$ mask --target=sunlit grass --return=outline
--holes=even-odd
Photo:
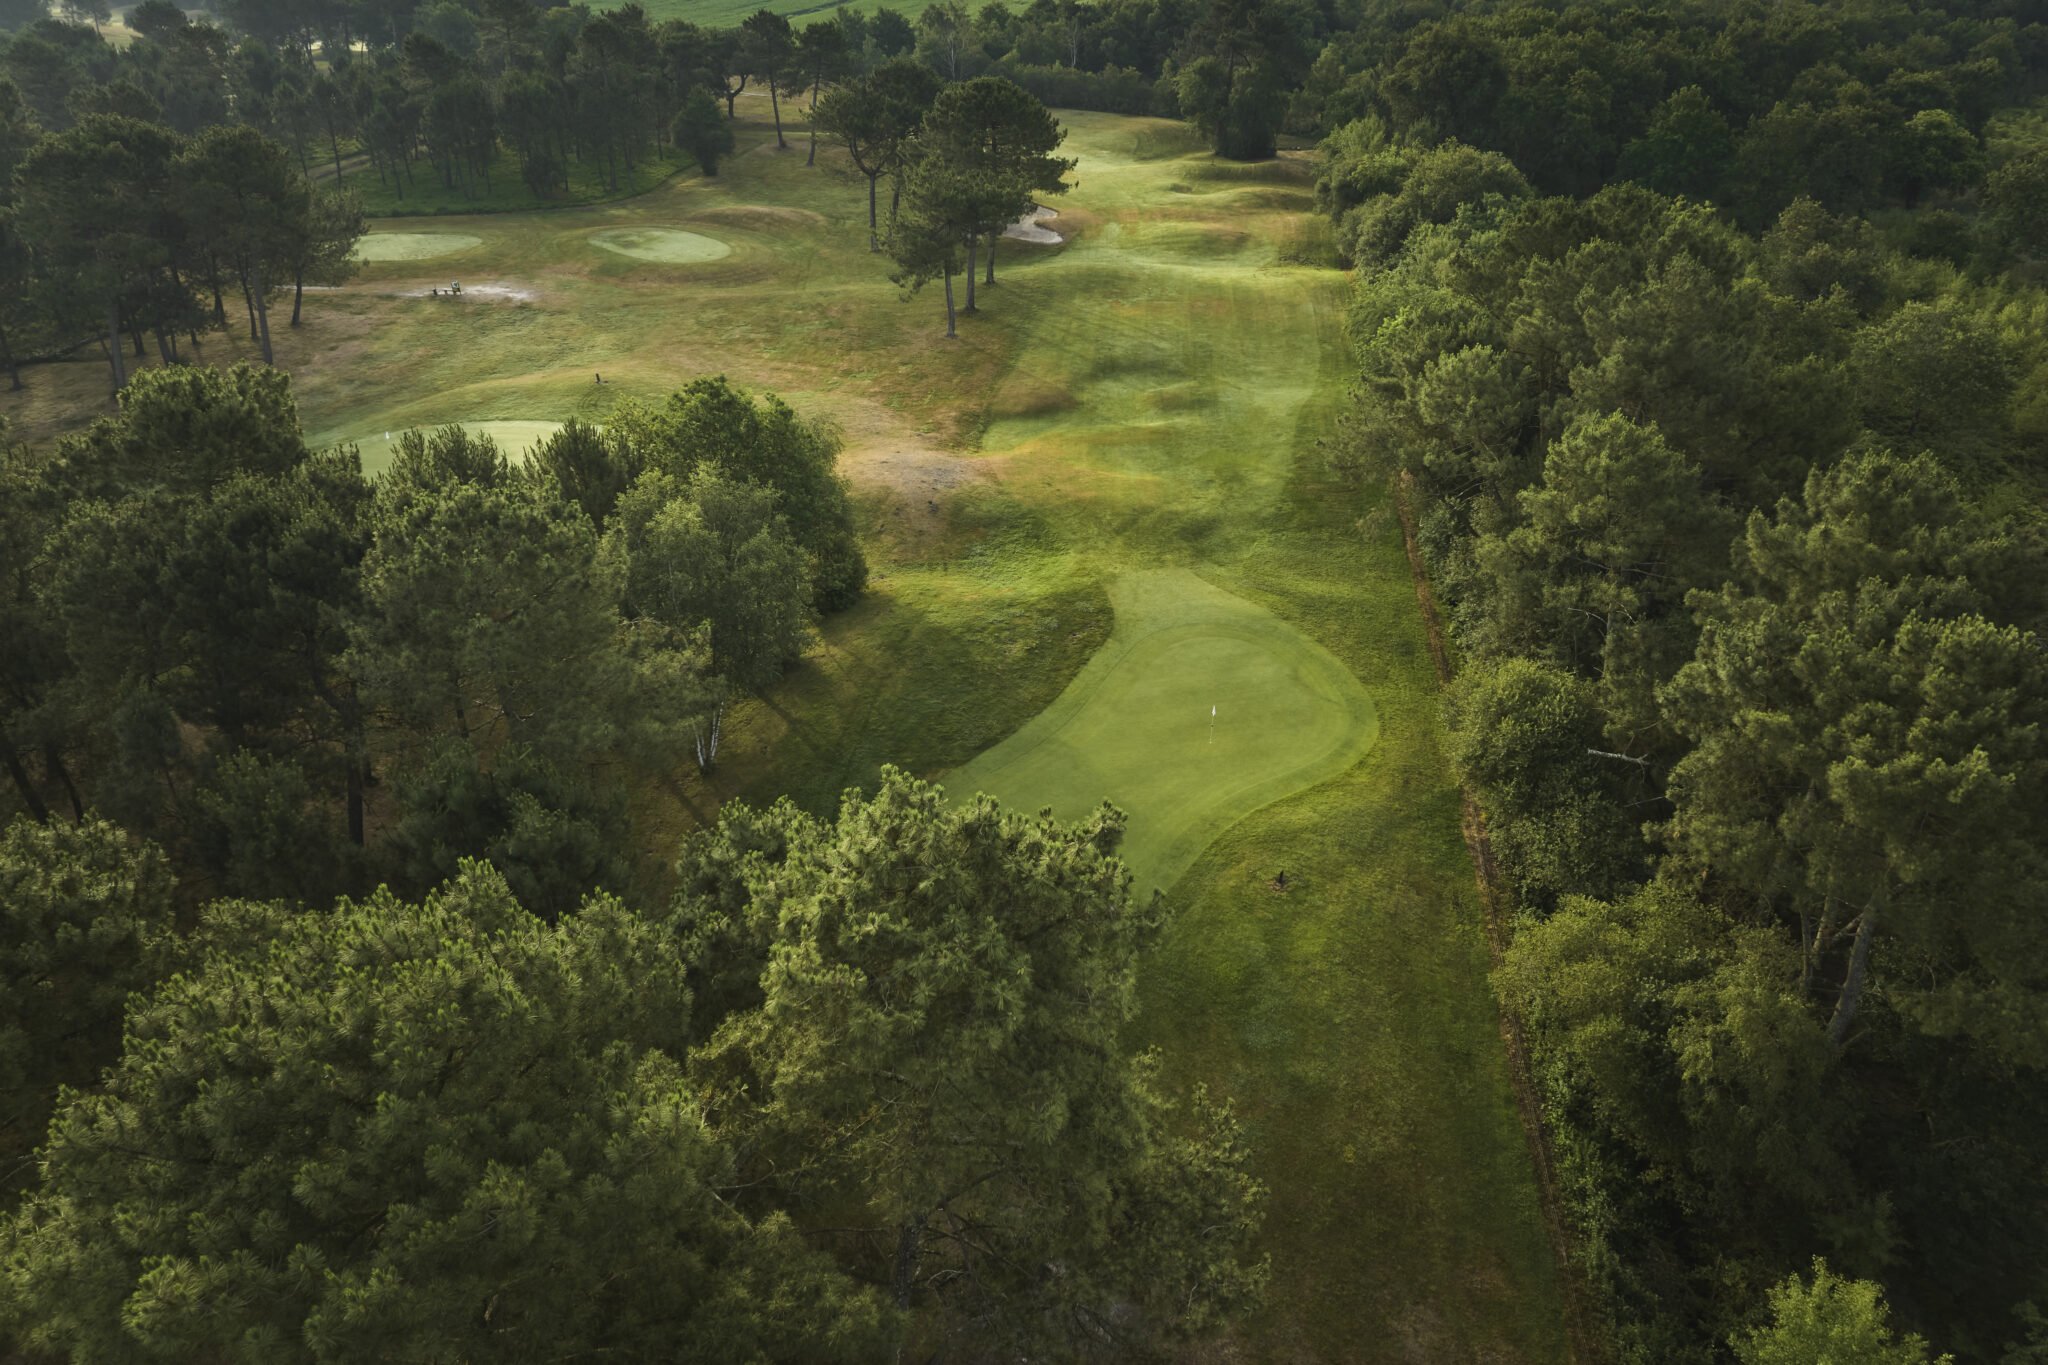
[[[1177,917],[1144,978],[1137,1041],[1160,1044],[1176,1084],[1204,1080],[1237,1098],[1274,1203],[1263,1242],[1275,1259],[1271,1303],[1241,1334],[1242,1359],[1268,1361],[1555,1361],[1564,1357],[1558,1293],[1501,1056],[1471,869],[1459,842],[1457,793],[1442,758],[1435,685],[1396,528],[1327,477],[1317,441],[1331,430],[1347,377],[1342,275],[1314,267],[1305,157],[1245,167],[1213,161],[1178,124],[1068,113],[1079,188],[1055,203],[1063,248],[1002,244],[998,283],[949,343],[934,291],[905,302],[866,243],[864,182],[826,147],[807,169],[802,137],[778,152],[750,96],[740,152],[714,181],[689,173],[633,200],[548,213],[451,216],[434,225],[481,239],[460,256],[369,264],[345,291],[308,296],[306,326],[275,329],[310,432],[330,441],[447,422],[602,421],[623,398],[658,398],[699,374],[724,373],[840,426],[875,572],[871,591],[769,697],[737,708],[716,773],[676,772],[633,789],[638,835],[655,863],[724,799],[789,796],[819,810],[888,761],[942,780],[1047,709],[1112,635],[1111,586],[1133,571],[1181,569],[1269,613],[1354,674],[1378,715],[1379,739],[1356,763],[1227,827],[1168,892]],[[5,407],[20,434],[44,436],[104,407],[106,366],[84,351],[75,363],[37,367]],[[692,232],[731,246],[727,257],[686,264],[633,259],[600,249],[603,233]],[[415,296],[453,276],[464,282],[461,300]],[[207,360],[247,354],[244,340],[212,339]]]

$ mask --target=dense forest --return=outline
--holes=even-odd
[[[527,0],[220,0],[206,16],[143,0],[109,43],[104,4],[0,4],[0,354],[11,370],[101,347],[119,404],[64,439],[0,458],[0,1289],[0,1349],[27,1359],[319,1360],[585,1352],[770,1360],[1177,1358],[1258,1300],[1263,1193],[1226,1099],[1168,1090],[1123,1040],[1139,960],[1170,912],[1132,892],[1114,809],[1075,823],[962,804],[895,770],[830,812],[733,804],[680,847],[650,848],[628,794],[680,765],[714,766],[731,704],[768,693],[868,575],[833,429],[716,377],[559,432],[523,462],[459,427],[404,435],[387,473],[305,441],[288,377],[269,367],[204,368],[207,334],[242,327],[268,361],[271,305],[350,276],[364,194],[481,196],[510,175],[540,204],[686,161],[717,174],[742,94],[766,94],[775,141],[841,149],[865,188],[870,241],[906,290],[994,283],[1001,228],[1068,182],[1053,105],[1186,119],[1224,159],[1312,156],[1329,266],[1350,270],[1355,394],[1328,452],[1338,473],[1398,497],[1457,663],[1445,709],[1454,763],[1482,813],[1514,924],[1496,990],[1527,1039],[1573,1265],[1617,1362],[2037,1362],[2048,1358],[2048,658],[2048,5],[1697,1],[1660,5],[1273,0],[1051,0],[788,19],[764,10],[732,30]]]
[[[1895,1312],[1962,1359],[2022,1361],[2042,1302],[2048,895],[2041,838],[2048,825],[2048,663],[2041,650],[2048,417],[2048,143],[2039,138],[2048,31],[2026,7],[1697,6],[1512,7],[1348,34],[1325,49],[1303,95],[1329,124],[1317,190],[1358,281],[1350,322],[1362,373],[1340,458],[1364,477],[1401,479],[1461,663],[1449,705],[1456,761],[1482,802],[1520,920],[1498,986],[1527,1028],[1585,1271],[1606,1300],[1622,1359],[1705,1360],[1747,1320],[1763,1287],[1812,1261],[1887,1286]]]

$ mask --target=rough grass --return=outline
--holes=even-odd
[[[408,298],[447,276],[444,262],[374,262],[343,292],[309,296],[305,327],[275,329],[310,431],[340,438],[411,425],[604,417],[623,396],[658,398],[694,375],[723,372],[842,427],[875,573],[868,598],[825,624],[820,644],[770,697],[737,708],[717,773],[671,772],[634,790],[634,814],[655,860],[731,795],[824,807],[887,761],[945,781],[1054,704],[1118,629],[1111,593],[1129,574],[1179,570],[1250,605],[1351,675],[1378,713],[1379,739],[1361,758],[1229,824],[1171,886],[1175,924],[1145,972],[1136,1041],[1162,1047],[1172,1082],[1204,1081],[1236,1098],[1274,1202],[1263,1240],[1275,1263],[1270,1305],[1240,1332],[1235,1359],[1268,1361],[1556,1361],[1565,1357],[1559,1295],[1498,1042],[1473,875],[1459,843],[1457,793],[1443,761],[1434,683],[1396,526],[1328,479],[1316,441],[1331,429],[1347,376],[1341,275],[1280,260],[1304,219],[1273,187],[1299,179],[1291,166],[1243,173],[1210,160],[1177,124],[1067,113],[1080,187],[1058,203],[1066,247],[1002,246],[998,284],[948,343],[934,292],[904,301],[866,245],[864,185],[836,152],[775,151],[757,116],[716,181],[681,176],[646,196],[601,207],[447,222],[485,238],[459,273],[528,294],[524,302]],[[86,356],[29,371],[27,392],[0,401],[21,435],[46,436],[104,408],[105,364]],[[733,257],[680,275],[590,249],[593,234],[712,223]],[[208,361],[247,355],[245,340],[214,338]]]

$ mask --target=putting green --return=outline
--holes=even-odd
[[[490,436],[507,456],[515,461],[523,460],[532,448],[562,428],[561,422],[516,420],[459,423],[473,433]],[[365,474],[375,478],[392,464],[396,444],[409,427],[393,427],[388,431],[380,430],[366,433],[315,438],[312,444],[320,447],[351,443],[357,446]]]
[[[363,238],[357,246],[356,259],[367,262],[393,262],[422,260],[467,250],[482,244],[482,238],[473,235],[449,232],[373,232]]]
[[[597,234],[590,239],[593,245],[610,252],[640,260],[665,264],[695,264],[720,259],[731,254],[732,247],[718,239],[678,229],[649,228],[645,229],[618,229]]]
[[[1171,886],[1218,834],[1257,808],[1334,776],[1354,765],[1378,739],[1378,718],[1372,701],[1349,668],[1284,621],[1181,568],[1127,574],[1110,588],[1116,621],[1111,637],[1054,703],[1016,733],[943,779],[956,800],[981,790],[1014,807],[1078,818],[1106,797],[1130,816],[1124,852],[1140,889]]]

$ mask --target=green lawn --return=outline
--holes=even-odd
[[[415,425],[603,421],[622,397],[658,397],[698,374],[725,373],[839,425],[875,571],[867,599],[826,623],[820,644],[768,699],[735,709],[720,769],[708,781],[687,770],[634,797],[635,817],[654,862],[726,798],[791,796],[818,809],[889,761],[964,789],[986,784],[1023,802],[1119,799],[1132,813],[1131,853],[1142,877],[1167,882],[1177,918],[1145,975],[1135,1042],[1160,1045],[1174,1083],[1204,1080],[1236,1097],[1274,1201],[1264,1240],[1275,1261],[1271,1301],[1238,1342],[1240,1360],[1553,1362],[1565,1358],[1560,1297],[1498,1037],[1473,874],[1459,841],[1457,793],[1442,756],[1436,690],[1395,522],[1328,478],[1317,441],[1331,430],[1348,375],[1341,274],[1292,262],[1316,254],[1305,158],[1242,167],[1214,161],[1175,123],[1067,113],[1079,187],[1056,204],[1064,247],[1002,246],[998,283],[949,343],[935,294],[904,300],[866,247],[864,184],[836,152],[779,151],[756,119],[717,180],[682,175],[635,199],[546,213],[451,216],[434,227],[479,239],[459,254],[372,263],[343,291],[308,295],[305,326],[277,332],[311,434],[362,442]],[[48,436],[104,403],[105,365],[80,361],[31,369],[26,393],[0,398],[19,435]],[[604,246],[691,232],[731,248],[716,260],[646,260]],[[232,337],[206,341],[209,361],[247,354]],[[1213,704],[1219,753],[1195,757]],[[462,299],[424,296],[456,277]]]
[[[1212,585],[1187,568],[1131,572],[1110,585],[1114,633],[1055,702],[1017,732],[946,778],[957,797],[984,791],[1021,810],[1049,807],[1063,817],[1078,818],[1108,797],[1132,819],[1124,854],[1141,889],[1171,887],[1219,833],[1245,814],[1350,769],[1378,737],[1372,701],[1348,668],[1280,618]]]

